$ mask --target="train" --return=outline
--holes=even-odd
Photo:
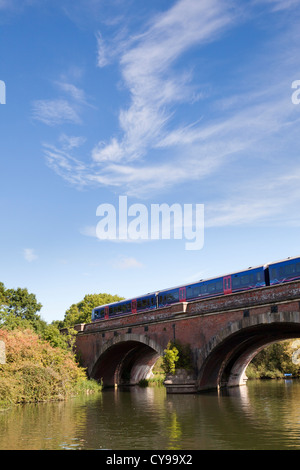
[[[92,322],[101,321],[118,316],[134,314],[169,306],[176,303],[200,300],[269,286],[300,279],[300,257],[287,258],[287,259],[254,267],[250,267],[245,270],[188,284],[150,293],[134,298],[123,300],[105,305],[98,306],[92,310]]]

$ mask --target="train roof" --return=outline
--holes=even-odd
[[[264,265],[259,265],[257,266],[251,267],[241,270],[212,277],[198,280],[185,284],[180,285],[164,289],[158,291],[161,292],[165,292],[181,287],[185,287],[192,286],[199,283],[200,282],[212,281],[214,280],[221,279],[227,276],[231,276],[235,274],[239,274],[245,272],[262,268],[264,268]]]
[[[284,262],[295,260],[299,259],[300,262],[300,256],[296,256],[294,257],[287,257],[287,258],[272,262],[267,263],[267,266],[277,264]]]
[[[152,295],[156,295],[157,292],[159,292],[159,291],[155,291],[150,293],[149,293],[135,297],[133,297],[125,299],[118,301],[112,302],[108,304],[105,304],[94,307],[94,309],[100,308],[112,305],[117,305],[122,303],[131,301],[132,300],[139,300],[139,299],[147,297]]]

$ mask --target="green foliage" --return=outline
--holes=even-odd
[[[4,341],[6,346],[6,364],[0,365],[0,373],[1,377],[0,386],[0,403],[5,404],[12,404],[66,399],[66,397],[78,394],[83,388],[88,389],[95,389],[95,383],[90,386],[86,376],[85,370],[79,367],[75,360],[74,355],[69,351],[58,347],[54,348],[48,343],[31,330],[21,330],[15,329],[11,331],[4,328],[0,329],[0,339]]]
[[[166,374],[175,374],[176,366],[176,362],[178,361],[179,357],[179,352],[175,345],[174,345],[170,342],[169,342],[166,349],[164,351],[162,366],[163,369]]]
[[[107,304],[121,300],[125,299],[116,295],[112,295],[104,293],[98,294],[87,294],[82,301],[75,304],[72,304],[65,314],[64,320],[60,326],[61,328],[65,327],[69,327],[79,323],[87,323],[91,322],[91,315],[93,308],[98,306]]]
[[[8,313],[12,314],[17,318],[24,319],[29,321],[33,321],[39,319],[37,312],[41,310],[42,304],[37,302],[36,298],[34,294],[30,294],[26,288],[19,288],[15,289],[6,289],[4,292],[4,299],[5,309]]]
[[[53,347],[58,347],[64,349],[72,349],[76,339],[77,332],[72,328],[68,328],[68,333],[61,334],[59,329],[55,324],[51,324],[46,327],[43,331],[41,335],[42,339],[46,340]]]
[[[6,289],[3,283],[0,283],[0,328],[3,327],[12,330],[16,328],[31,328],[40,333],[46,328],[46,322],[43,321],[37,313],[42,308],[42,304],[38,302],[34,294],[28,292],[27,288]]]
[[[264,378],[264,379],[271,378],[283,378],[285,373],[291,374],[295,377],[300,377],[300,365],[293,363],[292,358],[295,348],[293,348],[294,339],[291,341],[285,341],[272,344],[258,353],[249,365],[246,371],[247,379]]]
[[[165,349],[161,367],[166,374],[175,374],[176,369],[181,369],[192,370],[192,362],[190,346],[188,345],[183,345],[177,341],[170,341]]]
[[[55,321],[49,326],[37,313],[43,307],[36,299],[35,295],[28,293],[28,290],[19,288],[15,289],[6,289],[3,283],[0,282],[0,329],[4,328],[8,330],[23,329],[31,329],[37,333],[42,338],[48,341],[52,346],[67,349],[73,347],[75,340],[76,332],[72,327],[76,324],[90,322],[92,309],[97,306],[123,299],[115,295],[105,294],[98,294],[86,295],[82,301],[73,305],[66,311],[64,321]],[[68,334],[61,335],[60,328],[68,328]]]

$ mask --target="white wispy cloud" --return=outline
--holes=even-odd
[[[129,108],[120,110],[119,121],[124,136],[119,140],[113,139],[105,145],[101,144],[101,149],[96,148],[92,154],[95,161],[101,162],[109,154],[109,159],[119,161],[121,157],[126,161],[134,161],[143,157],[149,149],[155,145],[165,131],[165,127],[172,115],[171,106],[191,98],[195,91],[189,85],[190,74],[186,73],[174,73],[172,67],[178,58],[192,46],[214,40],[221,32],[233,22],[234,15],[228,11],[224,3],[215,0],[196,2],[189,0],[180,0],[169,10],[155,17],[145,32],[130,39],[128,43],[129,47],[123,42],[124,49],[120,57],[120,62],[124,84],[130,90],[131,102]],[[102,58],[103,42],[101,37],[100,46],[100,52]]]
[[[80,115],[82,109],[87,106],[94,107],[88,100],[85,91],[69,81],[64,76],[59,80],[54,81],[53,84],[61,96],[59,98],[49,99],[41,99],[33,101],[32,106],[32,115],[33,119],[40,121],[49,126],[58,126],[66,123],[77,124],[81,124],[82,122]],[[77,70],[72,70],[70,75],[77,75],[81,73]]]
[[[296,189],[289,195],[288,177],[285,166],[295,167],[295,145],[299,123],[299,110],[291,102],[290,86],[300,65],[297,50],[299,33],[295,25],[275,37],[276,43],[263,44],[264,50],[249,62],[243,63],[236,72],[236,88],[224,98],[222,94],[222,77],[215,97],[209,84],[196,81],[192,70],[178,70],[177,63],[187,51],[198,46],[199,53],[206,45],[221,38],[224,33],[241,24],[245,17],[240,11],[228,8],[239,4],[215,0],[196,2],[192,0],[180,0],[167,10],[149,19],[139,33],[117,43],[114,59],[118,58],[124,88],[129,91],[129,105],[119,110],[119,132],[114,134],[108,142],[100,138],[96,144],[90,146],[90,152],[85,158],[72,156],[74,147],[45,146],[48,164],[65,179],[79,186],[103,186],[120,189],[124,193],[139,196],[151,195],[155,192],[172,188],[178,184],[207,181],[214,175],[218,176],[218,187],[216,191],[223,201],[216,199],[210,204],[208,226],[244,223],[279,216],[290,206],[300,200],[300,194]],[[238,168],[244,167],[236,181],[231,177],[232,190],[226,195],[222,194],[227,182],[222,183],[222,171],[234,162]],[[107,66],[111,44],[107,46],[104,38],[99,32],[97,38],[98,52],[97,61],[99,67]],[[197,102],[198,117],[190,121],[188,111],[184,122],[179,123],[176,117],[176,106],[191,106]],[[279,0],[257,0],[270,6],[270,12],[287,6],[292,9],[297,0],[284,3]],[[258,173],[261,166],[265,167],[266,175],[274,184],[273,189],[261,189]],[[281,181],[276,176],[276,168],[283,176]],[[248,2],[249,9],[253,5],[258,2]],[[265,164],[269,160],[270,174]],[[256,187],[260,189],[260,194],[253,191]],[[281,198],[277,196],[280,187]]]
[[[60,89],[68,94],[76,101],[80,103],[87,103],[86,95],[84,91],[78,87],[71,83],[61,81],[57,81],[56,83],[59,89]]]
[[[126,270],[127,269],[131,269],[142,268],[143,266],[143,264],[139,262],[139,261],[132,257],[121,257],[121,258],[113,262],[113,266],[118,269],[122,269]]]
[[[130,92],[131,104],[127,109],[121,109],[119,113],[119,122],[123,135],[119,140],[113,136],[109,142],[99,141],[91,151],[92,163],[86,163],[86,172],[82,181],[88,184],[95,183],[116,186],[130,184],[135,178],[149,189],[165,184],[165,180],[157,181],[157,175],[167,171],[170,184],[175,181],[183,179],[179,170],[174,169],[174,162],[165,161],[156,168],[149,162],[144,167],[143,159],[151,149],[159,148],[169,132],[167,128],[173,113],[172,109],[173,104],[195,100],[195,89],[190,84],[190,73],[174,73],[172,67],[178,58],[187,50],[193,46],[215,40],[234,20],[234,14],[219,0],[196,2],[189,0],[179,0],[172,8],[150,20],[145,32],[122,42],[122,48],[118,48],[119,58],[124,84]],[[106,65],[104,41],[99,32],[97,37],[100,66]],[[58,154],[56,168],[61,160],[62,155]],[[65,171],[66,179],[71,178]],[[63,170],[67,169],[65,161]]]
[[[62,144],[62,148],[65,150],[72,150],[73,148],[77,148],[84,144],[86,140],[86,138],[82,136],[69,136],[65,134],[61,134],[61,135],[59,138],[60,143]]]
[[[300,1],[298,0],[256,0],[257,3],[266,3],[273,7],[273,11],[278,11],[287,10],[293,8],[300,5]]]
[[[270,224],[280,226],[300,226],[299,212],[300,190],[300,168],[299,164],[291,170],[287,168],[285,172],[280,175],[271,175],[271,170],[268,180],[263,176],[257,176],[248,181],[248,185],[240,184],[231,192],[229,192],[222,202],[216,202],[205,207],[206,211],[205,228],[216,227],[246,225],[250,226],[257,223],[264,224]]]
[[[34,249],[30,248],[25,248],[23,251],[23,255],[26,261],[31,262],[37,259],[39,257],[36,254]]]
[[[102,67],[106,66],[109,62],[108,56],[108,52],[104,41],[102,36],[100,32],[97,32],[96,36],[97,42],[97,65],[98,67]]]
[[[51,100],[37,100],[33,102],[32,109],[32,114],[33,118],[46,124],[50,126],[54,126],[59,125],[66,122],[78,124],[82,121],[81,120],[77,112],[71,104],[67,100],[59,99],[55,99]]]

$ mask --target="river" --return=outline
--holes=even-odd
[[[57,450],[61,449],[164,450],[284,450],[300,449],[300,380],[273,380],[271,381],[249,381],[245,387],[231,389],[226,392],[189,395],[167,395],[164,387],[157,387],[104,390],[100,395],[71,399],[65,402],[38,404],[29,404],[0,411],[0,450]]]

